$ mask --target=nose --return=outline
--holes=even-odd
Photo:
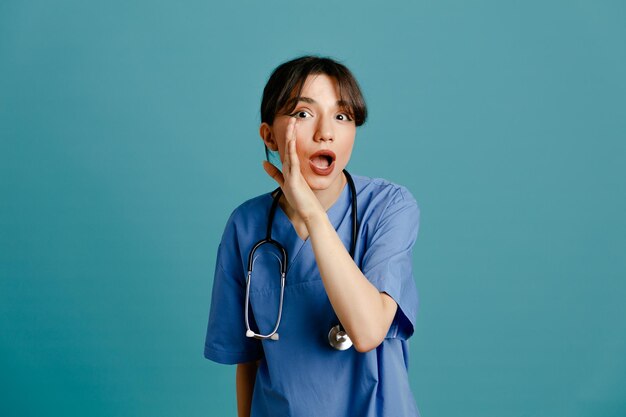
[[[332,118],[327,116],[320,116],[318,120],[317,128],[313,139],[317,142],[322,141],[326,142],[327,141],[333,141],[334,137],[334,134],[332,122]]]

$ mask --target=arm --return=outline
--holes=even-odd
[[[376,287],[370,283],[355,263],[341,241],[325,212],[321,212],[310,217],[305,221],[309,231],[311,243],[326,291],[333,308],[357,350],[361,352],[366,352],[375,348],[382,342],[390,327],[397,309],[397,304],[391,297],[384,293],[380,293]]]
[[[237,401],[238,417],[250,417],[252,398],[258,364],[257,362],[249,362],[247,363],[243,363],[237,364],[236,375],[236,385]]]
[[[264,167],[268,174],[280,185],[289,204],[295,211],[298,217],[303,220],[307,228],[320,273],[327,293],[334,310],[357,350],[363,352],[374,349],[382,342],[390,327],[397,309],[397,303],[385,293],[380,293],[375,286],[371,284],[351,258],[329,220],[324,209],[302,175],[296,149],[295,118],[287,128],[287,143],[282,172],[265,161]]]

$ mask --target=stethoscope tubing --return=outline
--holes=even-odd
[[[246,336],[264,340],[268,339],[275,340],[279,339],[278,330],[282,316],[288,257],[286,249],[278,242],[271,237],[272,226],[278,204],[282,191],[279,186],[274,192],[275,193],[268,217],[268,223],[266,233],[266,237],[255,244],[251,250],[248,258],[245,297],[245,313]],[[270,333],[265,335],[257,333],[251,330],[249,319],[249,304],[251,279],[255,259],[254,255],[257,249],[264,244],[271,244],[279,250],[281,257],[278,258],[280,266],[281,283],[278,313],[277,320],[273,329]],[[357,206],[356,189],[352,177],[345,168],[343,171],[346,177],[350,191],[352,208],[351,214],[352,220],[352,237],[349,251],[352,258],[354,259],[359,226],[357,216]],[[337,331],[343,331],[340,323],[337,327]],[[332,345],[339,350],[344,350],[334,345]]]

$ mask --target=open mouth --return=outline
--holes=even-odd
[[[327,175],[331,173],[334,167],[334,164],[336,157],[333,151],[327,150],[323,150],[315,153],[310,157],[310,165],[312,169],[316,174],[323,175]]]

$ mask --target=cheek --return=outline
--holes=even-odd
[[[341,142],[341,145],[338,150],[341,155],[341,158],[343,162],[347,164],[351,156],[351,154],[353,147],[355,139],[354,135],[349,135],[345,140]]]
[[[342,156],[338,157],[338,158],[343,166],[347,165],[351,157],[351,148],[347,146],[340,150],[340,155]]]
[[[310,140],[314,136],[315,130],[314,124],[310,122],[306,121],[299,121],[296,125],[296,133],[297,143],[299,144],[306,141]]]
[[[297,140],[297,152],[298,158],[300,161],[301,166],[308,165],[308,162],[307,153],[304,145],[305,141],[303,140]]]

